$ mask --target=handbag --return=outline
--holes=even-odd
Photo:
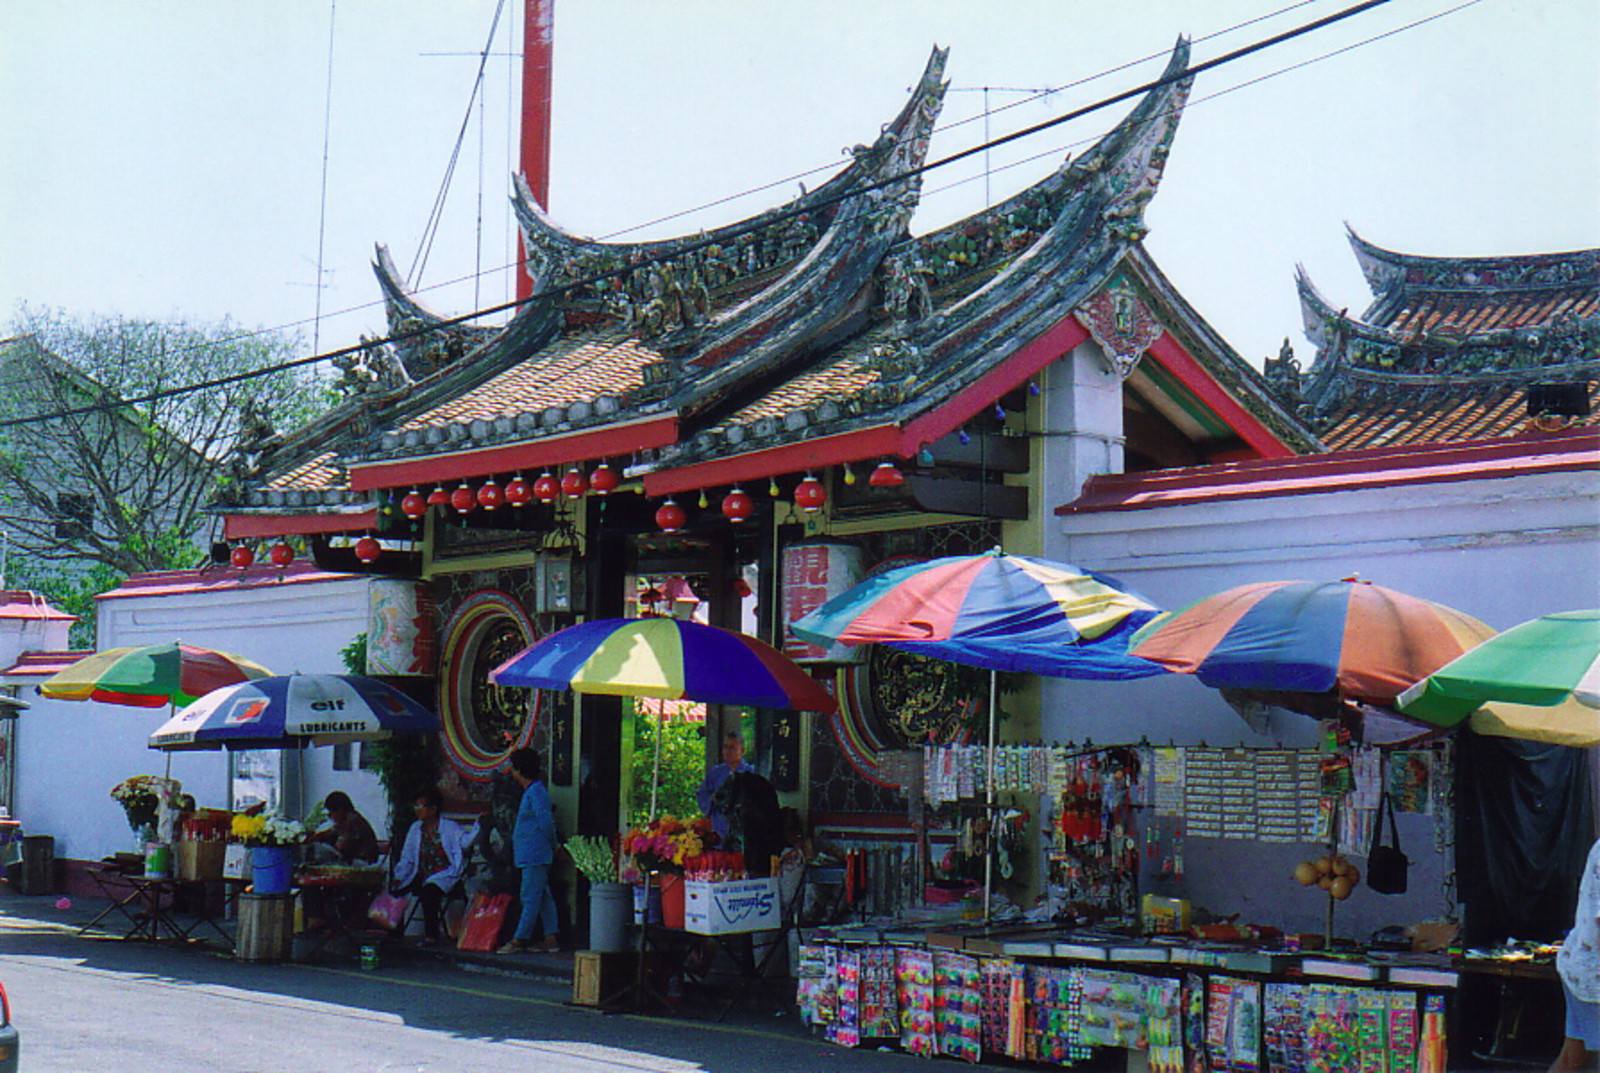
[[[406,898],[384,891],[374,896],[367,910],[368,919],[383,928],[390,930],[398,929],[404,920],[407,903]]]
[[[1384,793],[1380,801],[1379,812],[1374,826],[1373,841],[1368,855],[1366,879],[1369,888],[1376,892],[1386,894],[1401,894],[1407,891],[1407,871],[1410,862],[1400,847],[1393,805],[1388,794]],[[1392,845],[1381,844],[1383,818],[1386,810],[1388,816]]]

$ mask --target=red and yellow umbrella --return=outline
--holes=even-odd
[[[50,698],[80,701],[91,700],[137,707],[186,706],[212,690],[239,682],[270,676],[272,671],[248,658],[181,643],[123,647],[101,651],[77,661],[39,685],[41,694]]]

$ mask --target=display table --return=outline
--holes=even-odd
[[[301,870],[296,877],[305,934],[314,941],[303,957],[313,959],[334,943],[345,940],[356,946],[366,943],[380,931],[369,922],[367,911],[374,897],[385,888],[386,874],[382,868],[320,866]]]
[[[117,915],[126,926],[118,937],[125,940],[184,941],[195,939],[194,931],[207,926],[232,950],[235,940],[221,925],[213,908],[212,891],[221,888],[221,915],[225,917],[229,906],[235,904],[247,881],[233,878],[185,879],[137,875],[106,867],[89,867],[88,874],[111,903],[79,930],[80,935],[96,929],[106,920],[115,925]]]

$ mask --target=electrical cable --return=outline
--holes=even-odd
[[[1386,4],[1392,0],[1365,0],[1355,5],[1208,60],[1085,105],[1067,113],[869,183],[859,184],[821,203],[767,215],[758,223],[727,229],[723,237],[734,237],[839,201],[899,183],[1004,144],[1014,142],[1100,110],[1317,31]],[[641,266],[630,265],[546,289],[525,299],[512,300],[403,331],[323,353],[287,360],[267,367],[215,377],[186,386],[124,398],[118,402],[0,420],[0,428],[122,408],[224,386],[367,351],[376,346],[407,341],[499,313],[512,311],[533,303],[558,298],[573,291],[634,272]],[[1419,25],[1483,1],[1469,0],[1462,5],[1410,25]],[[676,257],[713,243],[708,239],[674,250]],[[1368,42],[1358,42],[1329,55],[1350,51]],[[1374,41],[1412,27],[1408,26],[1375,37]]]

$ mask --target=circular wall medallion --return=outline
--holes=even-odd
[[[490,683],[488,673],[537,639],[532,623],[517,601],[505,593],[485,590],[469,598],[452,614],[443,631],[440,689],[440,710],[445,750],[453,765],[468,779],[484,780],[504,764],[511,751],[528,745],[538,721],[540,691]]]

